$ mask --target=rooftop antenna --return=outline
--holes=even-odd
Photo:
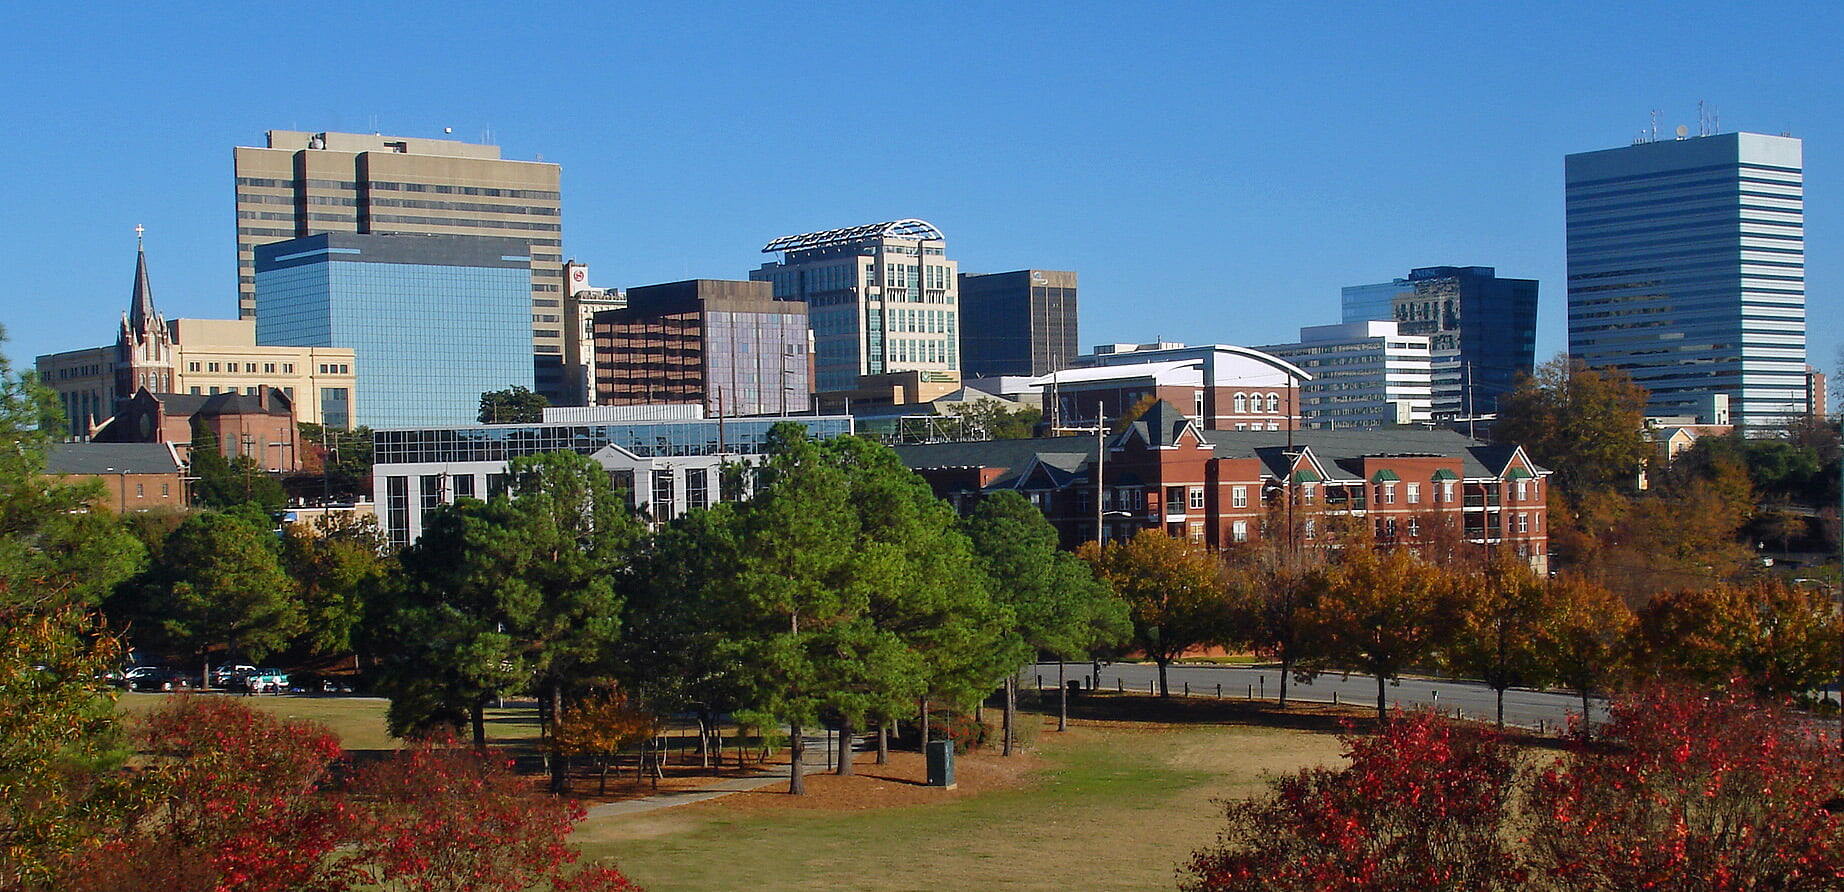
[[[1650,131],[1649,142],[1656,142],[1658,138],[1658,120],[1660,113],[1660,109],[1654,109],[1650,111]]]
[[[1698,100],[1698,123],[1699,137],[1706,137],[1710,135],[1709,120],[1709,116],[1707,108],[1707,104],[1705,100]]]

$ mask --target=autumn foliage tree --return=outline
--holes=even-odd
[[[1504,692],[1514,686],[1533,686],[1547,683],[1553,675],[1551,657],[1556,647],[1555,638],[1564,609],[1551,587],[1538,577],[1524,560],[1503,553],[1486,564],[1479,572],[1466,575],[1457,580],[1452,641],[1446,651],[1447,663],[1465,677],[1482,679],[1495,693],[1497,726],[1504,727]]]
[[[1377,710],[1380,721],[1387,716],[1386,685],[1411,667],[1433,661],[1450,634],[1452,582],[1449,572],[1425,562],[1406,549],[1379,550],[1354,548],[1345,550],[1327,570],[1323,593],[1308,613],[1307,630],[1318,642],[1314,659],[1325,667],[1360,671],[1375,678],[1377,685]]]
[[[1551,678],[1575,692],[1581,697],[1583,730],[1587,732],[1591,695],[1610,688],[1621,669],[1628,665],[1630,653],[1629,637],[1637,619],[1624,601],[1604,586],[1575,575],[1566,573],[1547,581],[1555,611],[1550,628],[1547,656]]]
[[[577,756],[588,756],[600,760],[599,793],[606,793],[606,781],[612,759],[623,747],[651,739],[661,728],[660,718],[636,702],[619,689],[610,688],[591,693],[574,704],[558,718],[552,732],[552,744],[558,757],[565,760]],[[564,761],[565,775],[569,764]]]
[[[1181,655],[1194,648],[1222,640],[1229,631],[1231,612],[1220,563],[1203,545],[1167,535],[1163,530],[1143,529],[1131,539],[1103,544],[1085,543],[1079,552],[1127,603],[1133,631],[1132,644],[1157,665],[1161,697],[1170,697],[1167,667]]]
[[[1769,579],[1742,584],[1729,584],[1667,592],[1652,599],[1640,612],[1635,636],[1638,662],[1655,677],[1719,686],[1732,679],[1744,680],[1765,696],[1786,696],[1810,691],[1835,679],[1844,635],[1835,601],[1828,591]]]

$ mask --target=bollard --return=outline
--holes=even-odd
[[[1036,677],[1036,686],[1040,694],[1043,688],[1043,676],[1039,673]]]
[[[1156,694],[1156,681],[1152,679],[1149,679],[1149,694]]]
[[[1247,698],[1252,700],[1254,697],[1254,685],[1250,684],[1248,687]]]
[[[1546,736],[1546,725],[1545,721],[1540,719],[1538,725],[1538,730],[1539,736]]]
[[[1439,697],[1439,690],[1432,690],[1432,700],[1438,703]]]
[[[1216,688],[1216,695],[1218,699],[1222,699],[1222,687],[1221,683],[1217,683]]]
[[[1117,693],[1124,693],[1124,684],[1121,678],[1117,676]]]
[[[1258,685],[1261,697],[1265,700],[1265,675],[1261,676],[1258,676]]]
[[[1190,692],[1189,689],[1189,684],[1187,680],[1183,686],[1183,696],[1188,697]]]
[[[1455,714],[1455,720],[1464,720],[1464,715],[1463,711],[1460,707],[1456,707]]]
[[[1339,693],[1335,690],[1332,694],[1332,705],[1339,705]]]

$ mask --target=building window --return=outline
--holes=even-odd
[[[1269,393],[1266,397],[1266,411],[1269,413],[1277,413],[1279,410],[1279,398],[1277,394],[1273,393]]]
[[[1202,417],[1205,411],[1204,404],[1204,393],[1201,389],[1194,392],[1194,417]]]
[[[1248,423],[1235,423],[1235,430],[1240,431],[1246,431],[1248,428]]]
[[[1310,505],[1314,503],[1316,492],[1316,484],[1310,482],[1300,483],[1301,499],[1302,503]]]
[[[1513,501],[1524,501],[1527,497],[1526,479],[1520,478],[1515,481]]]
[[[1237,520],[1232,522],[1232,541],[1238,543],[1247,541],[1248,537],[1248,523],[1244,520]]]
[[[423,475],[420,482],[421,490],[421,500],[420,507],[425,515],[439,506],[442,502],[442,475]]]
[[[170,484],[166,483],[162,483],[161,488],[161,493],[162,497],[170,497],[171,494],[170,489]]]
[[[1441,485],[1442,501],[1451,503],[1454,499],[1455,493],[1455,485],[1454,481],[1442,481]]]
[[[452,477],[453,499],[475,498],[475,477],[470,474],[462,474]]]
[[[1204,523],[1201,521],[1192,521],[1188,523],[1188,537],[1192,542],[1201,543],[1204,538]]]
[[[1267,422],[1267,430],[1272,431],[1276,431],[1280,429],[1278,422]]]
[[[188,370],[192,372],[201,372],[201,363],[197,362],[188,362]]]
[[[1310,540],[1314,538],[1316,534],[1316,518],[1306,518],[1303,522],[1303,535],[1305,539]]]
[[[1201,510],[1205,508],[1205,491],[1203,487],[1199,486],[1194,486],[1189,488],[1188,497],[1188,507],[1192,510]]]
[[[486,477],[486,491],[488,500],[507,495],[510,489],[510,481],[511,475],[507,473],[488,473]]]
[[[1520,513],[1516,519],[1516,531],[1520,533],[1525,533],[1529,532],[1530,527],[1528,514]]]
[[[706,469],[700,468],[688,468],[686,472],[686,497],[688,509],[700,509],[705,508],[709,505],[708,484],[708,473]]]
[[[209,372],[216,372],[220,371],[220,363],[216,362],[211,362],[206,365]]]
[[[390,541],[398,546],[408,544],[408,510],[407,477],[399,476],[391,476],[386,478],[386,518]]]
[[[256,373],[257,364],[253,362],[246,362],[244,365],[244,371],[247,373]]]
[[[1245,394],[1241,393],[1235,393],[1233,399],[1234,411],[1238,414],[1246,414],[1248,410],[1247,407],[1247,398]]]
[[[291,363],[283,363],[283,372],[286,374],[290,374],[294,373],[294,365]]]
[[[276,371],[276,363],[264,363],[264,372],[268,374],[274,374]]]
[[[1232,508],[1246,508],[1248,503],[1247,492],[1247,486],[1234,486],[1231,491],[1232,495]]]
[[[1414,482],[1406,483],[1406,503],[1411,505],[1420,503],[1420,490],[1419,483]]]
[[[653,471],[652,492],[652,512],[656,521],[664,522],[672,517],[674,497],[674,474],[669,468]]]
[[[1383,483],[1377,485],[1377,497],[1380,504],[1394,504],[1396,495],[1394,483]]]
[[[1410,538],[1420,538],[1420,523],[1418,518],[1410,517],[1407,522],[1407,533]]]
[[[202,391],[202,388],[198,386],[190,386],[190,393],[194,395],[200,395]]]
[[[144,484],[137,482],[135,492],[135,496],[138,498],[145,498]]]

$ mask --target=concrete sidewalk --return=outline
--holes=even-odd
[[[663,792],[640,798],[599,804],[587,809],[585,820],[604,817],[622,817],[709,800],[736,793],[751,791],[789,781],[785,770],[776,770],[744,777],[716,779],[698,788]],[[806,738],[806,752],[802,762],[809,770],[826,768],[828,761],[828,742],[837,736],[833,731],[821,736]]]

